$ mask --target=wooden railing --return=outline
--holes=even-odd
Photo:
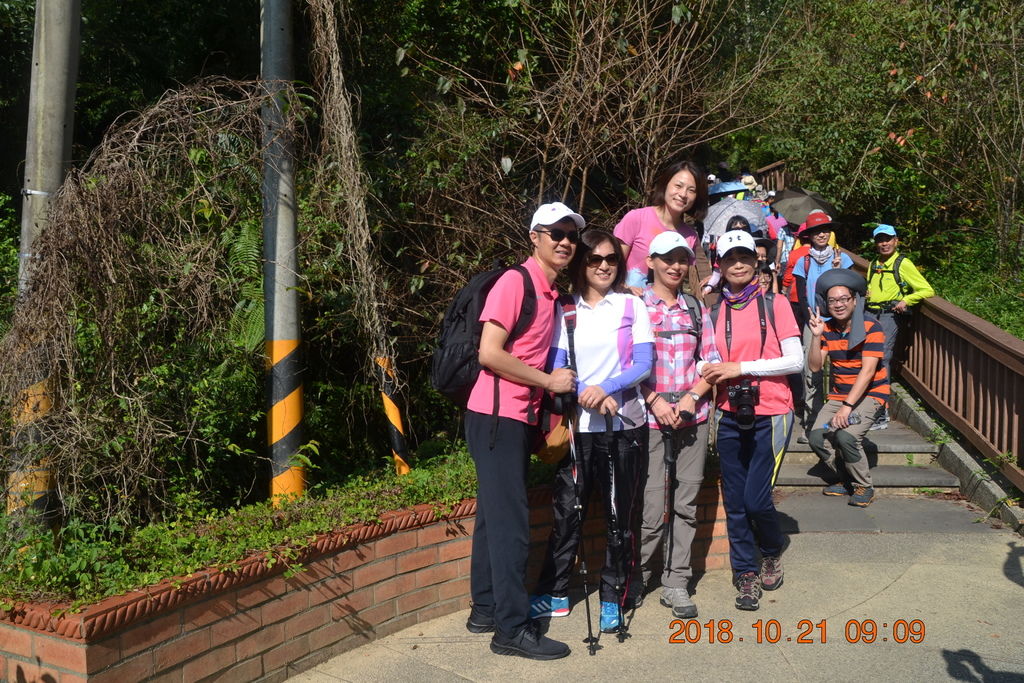
[[[786,188],[787,184],[792,184],[794,180],[791,173],[786,171],[786,161],[779,161],[755,170],[754,175],[763,186],[765,190],[771,190],[780,191]]]
[[[908,384],[937,412],[1018,488],[1024,490],[1024,351],[1024,341],[939,297],[931,297],[917,305],[908,356],[899,367],[901,379]],[[852,253],[856,270],[866,273],[867,261]]]

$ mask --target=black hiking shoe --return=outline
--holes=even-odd
[[[493,615],[485,614],[483,610],[474,605],[471,609],[471,611],[466,623],[466,627],[469,632],[479,634],[493,632],[495,629],[495,625]]]
[[[762,590],[759,577],[753,570],[742,574],[736,578],[735,582],[738,592],[735,600],[735,604],[738,609],[746,611],[755,611],[759,609],[759,599],[762,594]]]
[[[532,620],[517,633],[509,638],[498,633],[493,636],[490,646],[491,651],[497,654],[517,656],[535,660],[552,660],[567,657],[570,653],[570,648],[564,643],[549,638],[540,634],[537,623]]]

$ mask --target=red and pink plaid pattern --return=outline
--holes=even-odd
[[[658,392],[683,392],[692,389],[699,379],[696,368],[695,349],[697,341],[685,300],[681,294],[671,305],[658,297],[649,286],[644,292],[643,298],[648,311],[655,340],[655,358],[651,374],[644,383]],[[703,310],[700,359],[710,362],[722,362],[714,340],[714,330],[707,311]],[[695,419],[682,425],[688,427],[705,421],[709,413],[709,395],[698,403]],[[648,413],[650,428],[657,428],[658,424],[652,414]]]

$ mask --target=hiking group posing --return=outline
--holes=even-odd
[[[558,201],[538,207],[529,226],[532,254],[519,266],[478,275],[459,293],[446,316],[432,377],[435,386],[466,407],[465,436],[479,479],[471,565],[471,609],[466,626],[473,633],[492,633],[493,652],[543,660],[568,656],[569,647],[544,635],[537,620],[570,614],[569,582],[581,553],[582,524],[591,495],[598,491],[605,512],[606,550],[598,587],[600,631],[625,635],[624,611],[640,607],[660,568],[660,602],[678,618],[696,618],[699,609],[690,594],[697,507],[710,436],[718,455],[737,609],[758,610],[763,592],[783,586],[782,554],[785,542],[771,495],[798,411],[804,434],[834,479],[822,492],[850,496],[850,505],[867,506],[874,495],[861,441],[868,428],[883,418],[889,387],[889,362],[901,311],[932,293],[915,268],[895,253],[895,229],[884,224],[874,232],[880,255],[867,281],[850,270],[850,257],[830,245],[832,220],[826,215],[810,216],[797,234],[806,245],[788,253],[782,296],[763,271],[782,266],[771,241],[756,240],[749,229],[729,230],[715,240],[720,300],[710,308],[684,290],[698,245],[696,228],[708,206],[707,178],[694,164],[686,162],[667,167],[657,178],[650,206],[627,213],[613,233],[586,227],[583,217]],[[525,587],[530,534],[525,472],[546,422],[545,398],[557,397],[570,434],[552,486],[554,520],[540,574],[531,596]],[[561,270],[567,269],[573,293],[560,296],[553,283]],[[827,358],[831,360],[830,392],[825,398],[820,377]],[[881,325],[870,312],[892,313],[893,322]]]

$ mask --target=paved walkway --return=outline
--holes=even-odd
[[[597,654],[591,657],[582,641],[586,633],[585,610],[578,601],[570,617],[552,620],[549,634],[572,645],[572,655],[554,662],[535,662],[490,653],[489,636],[469,634],[463,627],[468,610],[421,624],[339,656],[290,680],[303,683],[349,681],[584,681],[588,680],[825,681],[867,680],[908,681],[936,679],[1024,682],[1024,538],[978,519],[984,513],[958,500],[881,495],[867,510],[852,509],[841,499],[823,497],[815,490],[782,490],[778,507],[791,542],[785,556],[785,586],[764,598],[759,612],[737,612],[728,571],[710,572],[698,581],[694,598],[700,609],[699,627],[675,625],[669,611],[658,604],[656,592],[630,617],[630,636],[624,643],[602,634]],[[894,642],[908,636],[905,624],[924,631],[923,642]],[[717,631],[731,625],[732,642],[718,642]],[[873,642],[866,642],[871,620],[877,633]],[[709,622],[713,623],[717,641],[708,643]],[[802,630],[810,643],[798,643]],[[761,643],[755,624],[761,621]]]

